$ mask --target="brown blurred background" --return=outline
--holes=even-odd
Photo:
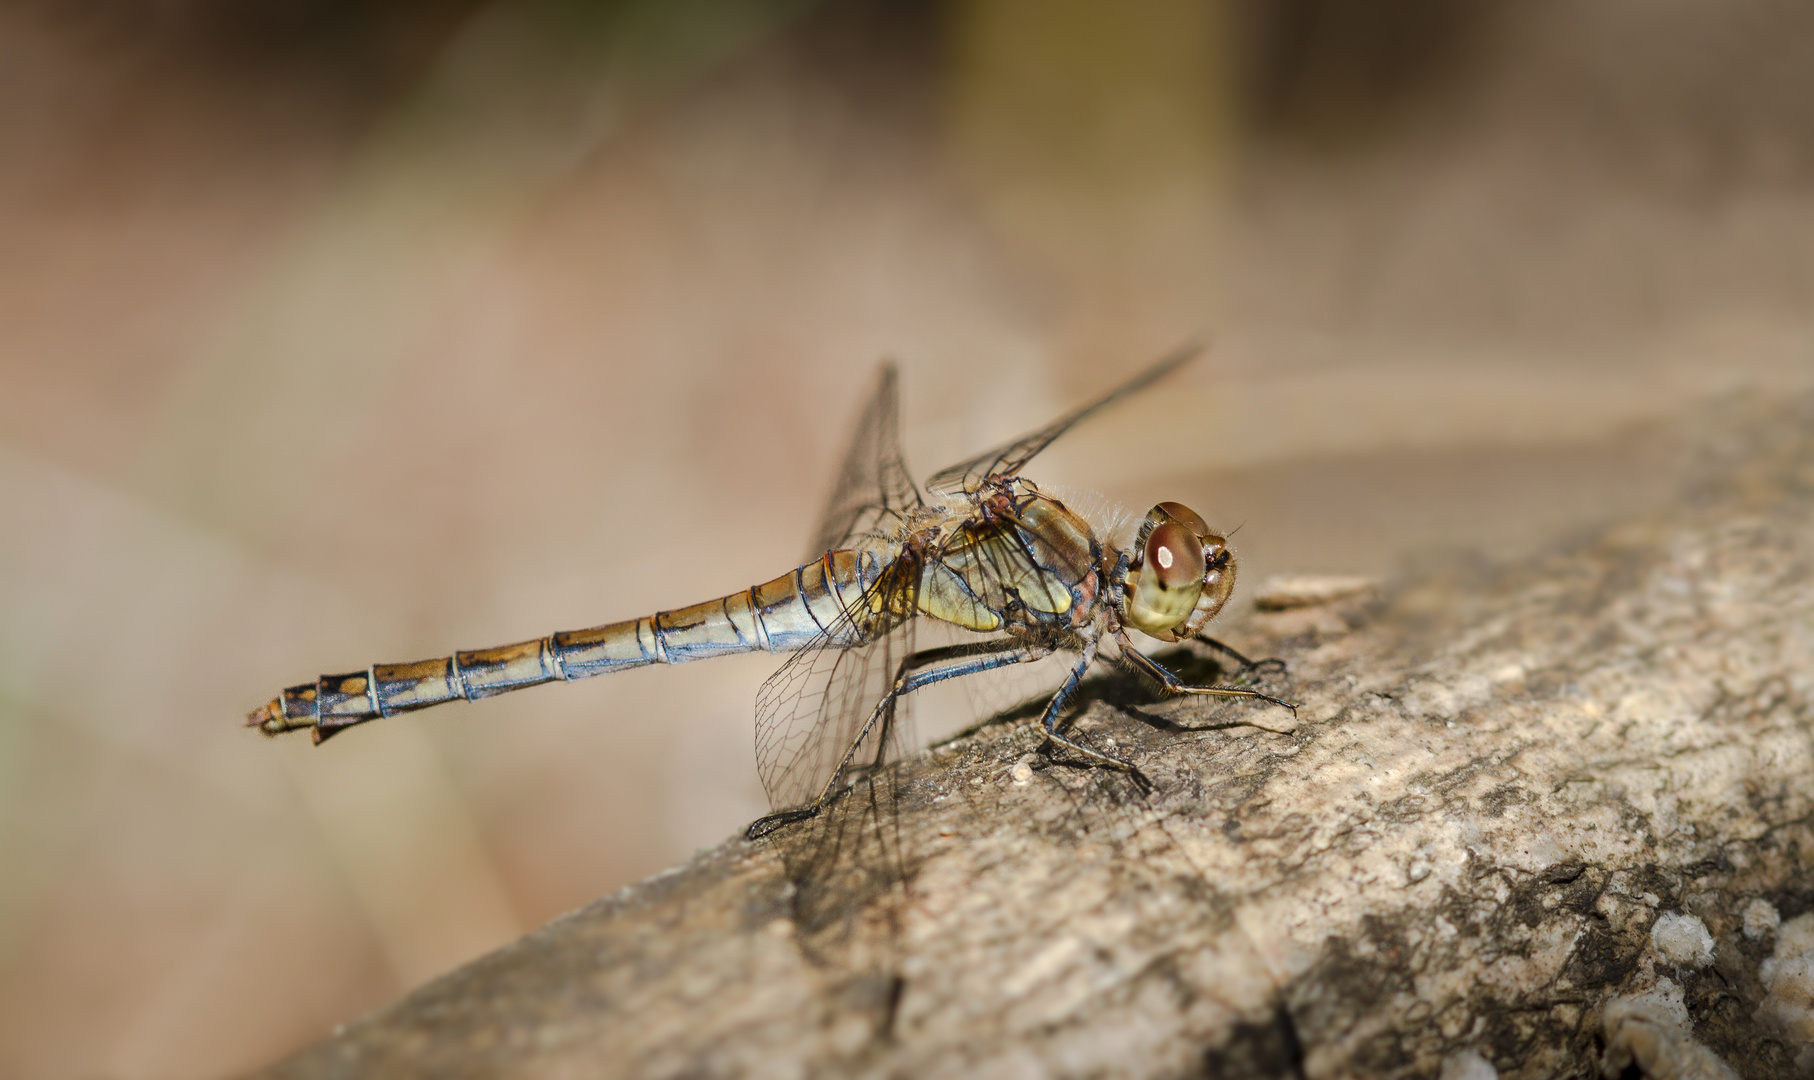
[[[765,809],[751,752],[752,693],[773,662],[757,657],[639,672],[371,725],[320,748],[245,733],[238,719],[286,682],[637,615],[745,587],[797,563],[850,418],[883,355],[902,361],[909,459],[922,474],[1038,422],[1196,334],[1214,351],[1163,390],[1082,430],[1031,473],[1136,508],[1177,497],[1239,534],[1245,581],[1279,571],[1391,571],[1466,552],[1509,557],[1666,498],[1686,457],[1669,424],[1735,392],[1788,393],[1814,373],[1814,9],[1791,0],[1134,0],[626,0],[622,1],[13,0],[0,6],[0,1068],[7,1077],[219,1077],[254,1067],[553,916],[728,836]]]

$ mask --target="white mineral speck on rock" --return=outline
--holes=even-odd
[[[1651,931],[1651,940],[1659,955],[1668,962],[1677,966],[1701,968],[1713,961],[1714,940],[1702,921],[1693,915],[1677,913],[1666,913],[1658,918]]]
[[[1781,916],[1774,905],[1758,897],[1750,901],[1742,911],[1742,932],[1747,939],[1756,940],[1775,933],[1781,924]]]
[[[1694,1040],[1688,1029],[1686,1009],[1680,1007],[1680,988],[1672,986],[1674,997],[1659,993],[1612,999],[1603,1012],[1602,1027],[1605,1048],[1600,1075],[1607,1080],[1617,1080],[1635,1065],[1641,1076],[1674,1080],[1738,1080],[1737,1074],[1709,1049]]]
[[[1439,1076],[1439,1080],[1498,1080],[1498,1073],[1492,1064],[1475,1051],[1469,1050],[1453,1054],[1444,1059]]]
[[[1794,954],[1814,953],[1814,913],[1808,913],[1782,923],[1778,928],[1776,950],[1779,956]]]
[[[1617,999],[1626,1006],[1669,1026],[1686,1031],[1691,1027],[1691,1018],[1686,1005],[1684,991],[1680,984],[1668,978],[1658,978],[1653,986],[1641,992],[1625,995]]]
[[[1805,914],[1780,925],[1773,955],[1760,966],[1759,974],[1767,992],[1759,1011],[1759,1017],[1777,1028],[1801,1051],[1797,1058],[1798,1065],[1814,1064],[1814,914]]]

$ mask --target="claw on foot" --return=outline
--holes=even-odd
[[[754,841],[766,836],[787,825],[817,817],[821,807],[813,806],[786,810],[759,818],[748,827],[745,834],[747,840]]]

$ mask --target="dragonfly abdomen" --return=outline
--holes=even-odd
[[[830,644],[845,647],[865,641],[869,619],[844,617],[864,614],[866,590],[876,581],[878,560],[872,555],[841,549],[763,584],[700,604],[583,630],[558,632],[535,640],[410,663],[373,665],[364,671],[322,676],[313,683],[291,687],[249,715],[247,723],[270,735],[310,728],[317,743],[341,730],[369,720],[457,700],[474,700],[554,681],[569,681],[651,664],[678,663],[741,652],[790,652],[830,635]]]

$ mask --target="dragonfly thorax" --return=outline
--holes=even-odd
[[[1117,596],[1121,622],[1160,640],[1175,641],[1195,635],[1223,607],[1233,590],[1236,563],[1224,537],[1212,531],[1194,511],[1173,501],[1156,504],[1143,521]]]
[[[1046,632],[1073,628],[1087,622],[1097,610],[1099,546],[1088,523],[1057,500],[1034,491],[994,491],[980,498],[967,516],[953,516],[934,548],[924,555],[917,599],[919,610],[937,619],[975,631]]]

